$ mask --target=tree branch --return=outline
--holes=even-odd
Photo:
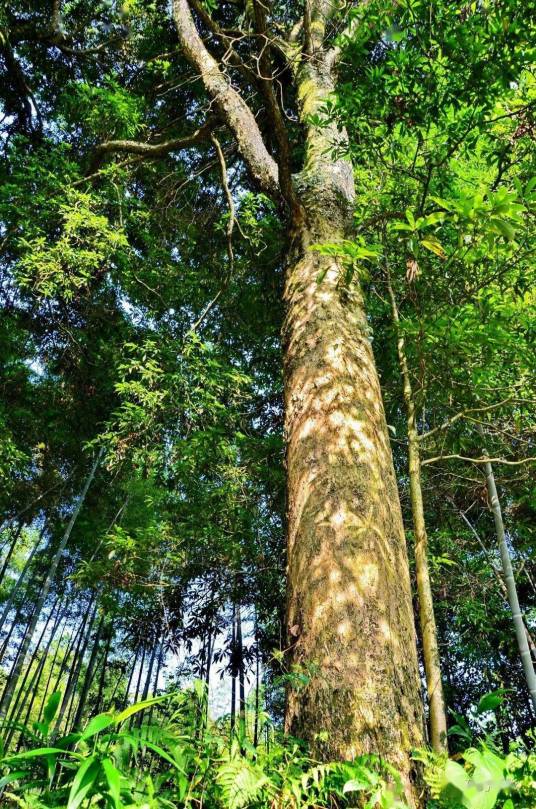
[[[467,457],[457,454],[449,454],[429,458],[422,460],[422,466],[435,463],[440,461],[454,459],[460,460],[476,464],[497,463],[512,466],[517,466],[532,462],[536,462],[536,456],[533,456],[518,460],[512,460],[501,458],[491,458],[487,457],[475,458]]]
[[[277,164],[268,151],[253,113],[242,97],[232,86],[229,80],[207,49],[195,25],[187,0],[172,0],[173,15],[179,38],[185,56],[199,74],[207,92],[236,138],[241,155],[251,175],[264,192],[275,198],[280,197],[279,174]]]
[[[279,178],[282,194],[287,202],[295,220],[301,217],[301,208],[292,184],[291,171],[291,156],[287,130],[274,90],[272,74],[272,64],[270,56],[269,41],[266,35],[267,30],[266,19],[266,9],[261,0],[253,0],[254,17],[256,32],[266,38],[258,59],[260,79],[260,89],[265,101],[267,114],[277,142]]]
[[[203,141],[208,140],[216,122],[214,118],[210,118],[200,127],[188,136],[172,139],[158,143],[150,143],[131,140],[116,140],[106,141],[98,145],[95,150],[93,159],[88,173],[93,174],[99,167],[106,155],[118,152],[123,152],[149,158],[159,157],[177,150],[191,147]]]
[[[480,413],[496,409],[513,401],[513,397],[509,397],[493,405],[477,407],[461,411],[445,421],[444,423],[418,436],[420,441],[427,439],[436,434],[447,429],[459,420],[472,413]]]

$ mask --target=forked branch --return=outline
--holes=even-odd
[[[273,198],[280,197],[279,174],[277,164],[268,151],[253,113],[245,101],[233,87],[213,56],[208,51],[195,25],[187,0],[173,0],[173,15],[179,38],[185,56],[198,73],[208,94],[236,138],[242,157],[251,175],[263,191]]]

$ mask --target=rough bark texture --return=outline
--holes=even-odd
[[[279,195],[278,167],[276,163],[267,150],[252,111],[238,92],[233,88],[229,79],[205,46],[194,23],[187,0],[173,0],[173,15],[178,34],[185,56],[198,72],[208,93],[213,100],[219,112],[236,136],[242,155],[252,175],[259,185],[275,196]]]
[[[411,748],[422,743],[421,701],[408,566],[402,520],[386,424],[361,293],[357,288],[342,289],[339,260],[319,255],[311,245],[347,237],[351,223],[354,194],[352,166],[330,154],[334,146],[345,146],[346,136],[333,125],[325,127],[313,123],[334,86],[333,73],[336,49],[326,49],[326,24],[337,6],[328,0],[305,0],[301,44],[287,40],[288,64],[294,82],[305,139],[303,169],[293,180],[291,191],[284,188],[290,167],[284,165],[284,148],[279,147],[281,169],[268,151],[252,111],[207,49],[193,21],[187,0],[173,0],[173,14],[183,52],[198,74],[219,113],[235,137],[241,156],[258,186],[275,199],[285,198],[292,215],[292,243],[285,290],[284,354],[288,496],[288,620],[293,662],[309,674],[308,686],[288,693],[286,722],[288,730],[311,742],[315,752],[325,757],[349,759],[367,751],[384,756],[401,771],[409,804],[420,803],[412,782]],[[316,280],[326,270],[322,283]]]
[[[312,741],[316,753],[325,758],[350,758],[368,752],[382,755],[399,768],[411,792],[410,750],[423,742],[419,681],[407,556],[400,507],[380,389],[369,337],[369,329],[359,289],[345,290],[340,286],[341,270],[337,260],[311,252],[310,244],[345,236],[347,198],[339,185],[337,173],[330,178],[318,174],[319,187],[301,195],[309,223],[289,264],[285,295],[287,310],[285,329],[285,393],[288,490],[288,626],[293,662],[310,677],[307,687],[289,691],[286,722],[289,732]],[[319,741],[320,732],[327,731],[326,740]],[[316,279],[327,270],[321,283]]]

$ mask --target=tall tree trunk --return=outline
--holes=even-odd
[[[7,553],[4,559],[4,561],[0,570],[0,584],[2,584],[4,577],[6,573],[13,554],[19,537],[22,530],[23,525],[22,521],[20,521],[15,531],[12,532],[12,539]]]
[[[421,476],[421,464],[420,441],[417,426],[415,402],[406,352],[405,339],[400,327],[398,307],[389,274],[387,269],[387,286],[391,303],[392,317],[396,332],[399,363],[403,384],[403,392],[407,418],[408,462],[411,507],[414,532],[414,543],[415,565],[424,666],[426,679],[429,713],[430,737],[432,748],[439,753],[447,750],[447,721],[442,682],[440,657],[428,560],[428,539],[425,520]]]
[[[10,642],[15,629],[20,624],[24,610],[24,602],[18,606],[8,632],[2,643],[2,647],[0,649],[0,661],[3,661],[4,657],[8,651],[11,651]],[[27,632],[29,623],[28,621],[21,643],[21,645]],[[20,649],[20,644],[16,654],[18,655]],[[30,620],[33,613],[30,613]]]
[[[239,724],[240,738],[245,738],[246,734],[246,708],[245,685],[245,672],[243,646],[241,614],[240,606],[238,604],[236,612],[236,636],[238,660],[237,663],[239,687]]]
[[[231,740],[233,736],[236,722],[236,683],[237,679],[236,660],[236,605],[233,603],[232,624],[231,655],[231,701],[230,724]]]
[[[51,684],[58,657],[66,629],[67,621],[67,617],[66,617],[58,640],[48,675],[43,693],[38,717],[37,721],[40,721],[44,705],[45,705],[48,697],[50,685]],[[37,696],[37,691],[35,689],[29,704],[24,722],[24,724],[27,724],[35,701]],[[45,657],[44,663],[46,663],[46,659]]]
[[[98,464],[103,453],[102,448],[97,455],[92,465],[63,536],[52,558],[48,572],[33,612],[29,627],[16,660],[13,666],[0,703],[0,717],[5,716],[14,691],[17,685],[39,617],[54,579],[62,555],[68,542],[79,513],[95,474]]]
[[[159,647],[159,643],[153,643],[148,669],[141,698],[141,702],[147,700],[152,680],[152,676],[155,662]],[[138,728],[141,727],[145,711],[140,711],[135,719],[135,723]]]
[[[504,582],[502,574],[491,557],[486,546],[475,528],[467,517],[464,511],[457,508],[455,502],[451,499],[453,505],[460,517],[470,530],[480,546],[493,573],[505,602],[510,607],[507,588]],[[528,644],[531,652],[533,661],[536,661],[536,644],[527,626],[524,618],[522,617],[523,622]]]
[[[19,690],[19,697],[12,710],[11,716],[9,721],[15,725],[19,723],[25,705],[27,705],[26,724],[29,718],[34,700],[48,656],[50,649],[64,615],[65,608],[59,610],[54,623],[52,627],[45,647],[38,660],[37,659],[38,652],[55,610],[56,603],[50,613],[39,640],[34,651],[33,657],[38,661],[25,693],[22,695],[24,689],[31,670],[33,659],[29,664]],[[13,725],[10,729],[5,741],[6,749],[9,745],[16,729]],[[17,749],[19,748],[22,741],[22,734],[20,734]]]
[[[260,696],[259,690],[260,688],[260,661],[259,642],[258,623],[257,612],[255,612],[255,695],[254,718],[253,743],[254,747],[258,747],[259,735],[259,718]]]
[[[69,675],[65,691],[56,720],[54,735],[57,736],[60,732],[63,721],[68,708],[69,708],[65,727],[69,728],[69,719],[72,709],[72,702],[86,651],[97,611],[97,604],[96,601],[90,615],[91,605],[90,601],[81,629],[71,665],[71,669]]]
[[[72,633],[61,661],[53,689],[53,693],[59,690],[62,682],[63,677],[68,667],[71,656],[73,653],[73,665],[76,660],[76,649],[78,649],[81,643],[84,630],[87,620],[87,612],[83,618],[78,628]],[[42,703],[39,718],[40,719],[44,703]]]
[[[15,599],[26,579],[28,573],[45,531],[46,526],[44,526],[39,534],[39,536],[22,570],[5,603],[0,620],[0,633],[3,628]]]
[[[141,684],[143,674],[143,670],[146,654],[146,647],[144,646],[142,650],[142,656],[136,686],[133,703],[134,705],[138,700],[139,692]]]
[[[96,715],[100,712],[103,698],[105,685],[108,661],[113,635],[113,626],[110,625],[106,642],[106,645],[102,656],[101,667],[97,697],[96,697],[94,709],[92,711],[92,715]]]
[[[536,674],[531,656],[518,596],[510,555],[506,538],[506,534],[492,466],[491,462],[487,461],[484,465],[487,489],[490,505],[493,515],[497,539],[501,557],[502,568],[518,646],[528,690],[530,694],[533,710],[536,715]],[[478,425],[479,434],[484,440],[484,433],[482,427]],[[482,454],[487,455],[485,447]]]
[[[313,245],[347,238],[352,224],[354,196],[353,171],[349,161],[333,158],[333,149],[345,149],[346,137],[334,124],[318,125],[323,106],[334,89],[334,66],[338,51],[326,45],[326,27],[336,5],[328,0],[306,0],[302,23],[303,43],[288,43],[289,60],[305,135],[304,169],[290,182],[288,133],[272,87],[264,94],[278,148],[278,164],[266,148],[254,114],[205,45],[194,22],[188,0],[172,0],[172,10],[182,50],[222,118],[233,133],[250,174],[266,194],[283,195],[292,214],[291,239],[285,286],[286,317],[283,331],[288,523],[288,629],[293,661],[309,678],[306,688],[288,688],[286,728],[311,742],[315,754],[345,759],[369,752],[383,756],[400,770],[409,803],[420,802],[412,781],[411,750],[422,743],[422,711],[407,552],[387,428],[362,296],[357,279],[350,289],[340,282],[343,269],[339,258],[319,255]]]
[[[80,727],[89,691],[91,687],[99,650],[101,637],[105,618],[103,614],[98,625],[93,642],[92,648],[85,675],[76,711],[73,722],[73,727],[76,729]]]
[[[314,753],[325,758],[349,759],[364,753],[380,754],[400,770],[409,802],[419,802],[412,784],[414,769],[410,751],[423,742],[422,710],[407,550],[389,439],[364,303],[357,279],[349,287],[343,282],[345,270],[340,259],[315,252],[315,243],[336,242],[348,237],[352,220],[353,186],[352,166],[345,160],[333,161],[326,154],[330,144],[341,142],[339,133],[309,128],[307,167],[297,180],[305,221],[297,223],[287,271],[285,291],[286,315],[283,333],[284,355],[288,530],[288,631],[293,661],[309,679],[306,687],[288,689],[286,730],[311,742]],[[318,75],[312,59],[299,82],[304,116],[317,113],[331,87],[328,75]]]
[[[125,690],[123,699],[121,705],[123,710],[127,707],[129,698],[130,690],[135,673],[139,651],[139,644],[134,653],[133,658],[132,665],[130,673]]]

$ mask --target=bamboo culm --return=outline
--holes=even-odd
[[[50,589],[55,577],[60,560],[69,540],[77,518],[95,474],[104,450],[101,448],[92,465],[63,536],[55,552],[37,602],[26,634],[9,676],[0,704],[0,717],[5,716],[22,671],[36,626]]]

